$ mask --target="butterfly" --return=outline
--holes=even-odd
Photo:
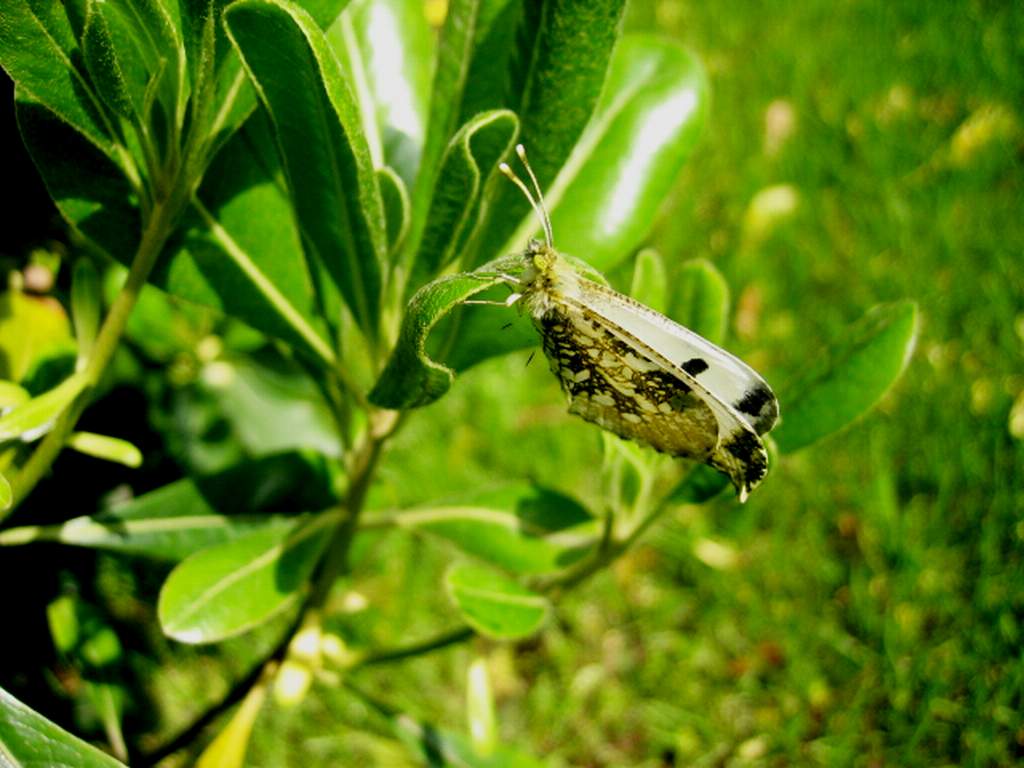
[[[515,148],[531,180],[536,197],[504,162],[498,168],[523,191],[543,225],[545,241],[531,240],[524,252],[522,274],[509,278],[514,290],[506,304],[517,304],[529,314],[541,338],[543,351],[569,400],[570,412],[611,432],[673,456],[703,462],[728,475],[742,503],[768,471],[767,453],[761,438],[778,422],[778,401],[766,381],[743,361],[660,313],[581,274],[580,269],[554,248],[551,225],[538,183],[521,144]]]

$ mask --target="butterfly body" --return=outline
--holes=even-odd
[[[767,472],[767,455],[760,436],[773,427],[778,415],[777,401],[765,381],[746,364],[691,331],[634,300],[585,277],[549,245],[532,240],[524,255],[525,265],[518,287],[523,308],[529,313],[541,337],[544,353],[570,401],[570,412],[624,438],[631,439],[671,455],[710,464],[729,476],[742,500]]]

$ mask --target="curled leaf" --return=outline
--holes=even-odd
[[[403,320],[396,347],[383,372],[369,395],[370,401],[381,407],[395,409],[419,407],[435,401],[447,392],[454,378],[454,370],[432,359],[426,348],[427,339],[432,329],[459,304],[504,281],[501,273],[518,268],[520,260],[515,257],[496,260],[473,273],[466,273],[443,277],[421,288],[410,301]]]

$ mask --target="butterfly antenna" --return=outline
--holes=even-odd
[[[542,193],[534,173],[527,160],[525,149],[521,143],[516,146],[516,151],[528,173],[535,190],[536,197],[526,185],[511,169],[506,162],[499,163],[499,170],[514,183],[523,192],[542,224],[548,248],[553,248],[553,238],[550,220],[545,207]]]

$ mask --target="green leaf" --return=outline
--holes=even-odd
[[[169,138],[178,135],[184,115],[184,50],[173,21],[158,0],[87,0],[82,43],[83,59],[99,95],[111,110],[134,123],[142,140],[160,150],[161,157]],[[153,109],[158,103],[160,108],[159,114]]]
[[[446,586],[450,597],[462,614],[467,623],[480,633],[499,640],[511,640],[525,638],[537,632],[548,618],[549,604],[543,596],[528,589],[512,579],[491,569],[466,563],[457,563],[448,570],[445,577]]]
[[[301,236],[281,182],[281,171],[269,121],[262,114],[253,116],[218,155],[208,171],[190,215],[183,224],[184,233],[179,242],[180,250],[153,277],[167,291],[221,310],[274,337],[283,339],[328,367],[333,365],[334,353],[327,340],[331,335],[321,319],[323,300],[319,265],[311,264],[303,253]]]
[[[43,361],[56,357],[73,354],[74,343],[69,322],[65,311],[59,302],[52,298],[29,296],[13,290],[0,294],[0,377],[11,382],[25,382]]]
[[[415,508],[399,513],[395,518],[396,524],[404,529],[422,532],[449,541],[462,551],[509,571],[523,575],[547,573],[566,567],[581,558],[600,537],[593,520],[578,502],[555,491],[528,485],[517,485],[461,502]]]
[[[328,32],[330,43],[349,72],[349,80],[356,93],[367,129],[367,138],[374,156],[375,167],[391,166],[410,190],[415,184],[425,134],[431,79],[431,63],[434,57],[435,36],[427,21],[424,5],[420,0],[357,0]]]
[[[60,384],[44,393],[13,409],[0,418],[0,442],[21,438],[23,442],[31,442],[48,432],[55,420],[77,397],[86,385],[86,378],[78,373],[65,380]]]
[[[339,517],[339,513],[328,513],[296,522],[288,532],[272,528],[256,530],[231,541],[205,549],[184,560],[173,570],[161,589],[158,605],[158,617],[165,634],[179,641],[192,644],[212,643],[246,632],[270,619],[296,602],[301,596]]]
[[[73,64],[82,57],[76,37],[62,4],[36,2],[32,0],[5,0],[0,15],[0,63],[23,94],[31,94],[32,99],[46,107],[110,158],[116,157],[112,139],[114,131],[103,114],[98,97],[86,76]]]
[[[667,313],[668,301],[668,280],[664,260],[656,250],[647,248],[639,252],[636,258],[629,295],[637,301],[663,314]]]
[[[89,456],[121,464],[133,468],[141,466],[143,457],[139,449],[127,441],[112,437],[88,432],[74,432],[69,437],[66,443],[67,447]]]
[[[378,181],[380,186],[387,230],[388,253],[390,257],[398,252],[408,232],[410,220],[410,201],[407,189],[402,179],[392,168],[385,166],[377,171]]]
[[[452,369],[430,358],[426,348],[427,337],[435,325],[460,303],[502,282],[501,272],[507,269],[516,269],[518,260],[498,260],[470,274],[460,274],[441,278],[421,288],[411,299],[406,311],[395,350],[369,396],[371,402],[385,408],[411,408],[426,405],[441,397],[450,387],[455,375]]]
[[[120,520],[116,513],[90,517],[77,517],[57,525],[16,527],[0,531],[0,546],[14,546],[40,542],[52,542],[120,552],[161,560],[178,561],[199,550],[238,538],[255,530],[276,530],[283,536],[294,523],[294,518],[281,516],[204,514],[197,510],[194,514],[186,515]]]
[[[481,78],[475,83],[487,89],[491,96],[473,104],[474,109],[505,107],[514,110],[520,118],[520,141],[529,149],[531,165],[542,187],[549,185],[572,153],[594,111],[606,80],[606,73],[613,74],[611,60],[619,57],[615,44],[618,37],[624,0],[597,0],[588,3],[548,2],[524,5],[523,20],[512,41],[512,48],[505,48],[508,63],[506,88],[495,88]],[[490,258],[492,254],[522,250],[526,237],[514,246],[497,250],[524,216],[533,215],[521,192],[509,184],[500,187],[489,209],[492,213],[480,241],[485,244],[478,260]],[[607,176],[616,177],[621,158],[617,152],[603,157],[604,163],[589,164],[591,177],[580,182],[580,197],[592,200],[595,193],[586,186]],[[577,245],[575,226],[565,223],[566,234],[559,235],[568,251],[590,260],[590,251]],[[501,55],[486,48],[478,51],[478,56]],[[609,77],[609,87],[618,92],[622,85]],[[594,231],[599,218],[588,218],[587,223]],[[601,268],[607,263],[596,259],[593,263]],[[584,217],[595,210],[590,204]],[[563,209],[563,220],[572,219]],[[594,236],[591,241],[601,241],[604,237]],[[660,119],[672,122],[666,114]],[[556,234],[563,227],[556,223]]]
[[[518,132],[518,118],[509,110],[495,110],[476,115],[459,129],[445,151],[431,201],[426,226],[412,268],[409,286],[414,289],[432,278],[445,267],[457,261],[478,223],[485,190],[497,172],[497,163],[510,151]]]
[[[382,268],[386,253],[386,231],[379,187],[362,127],[358,108],[342,77],[335,57],[313,19],[299,8],[281,0],[238,0],[225,11],[226,26],[273,124],[292,201],[307,251],[324,266],[341,292],[359,326],[371,337],[376,337],[382,286]]]
[[[9,408],[15,407],[28,401],[31,397],[30,393],[20,386],[12,382],[0,380],[0,413]]]
[[[47,620],[54,645],[58,652],[65,655],[71,653],[78,644],[80,635],[80,630],[76,608],[76,598],[70,594],[63,594],[48,604],[46,608]]]
[[[0,511],[5,511],[10,508],[13,498],[13,492],[9,482],[4,475],[0,472]]]
[[[71,290],[71,302],[72,316],[78,350],[79,361],[88,360],[98,333],[102,308],[102,297],[99,278],[95,269],[90,261],[84,258],[77,258],[74,262]]]
[[[0,742],[3,748],[4,765],[13,768],[44,766],[74,766],[78,768],[123,768],[123,764],[72,735],[10,695],[7,691],[0,688]]]
[[[147,75],[134,48],[118,50],[113,41],[112,24],[123,25],[123,20],[112,5],[102,0],[88,0],[82,46],[84,63],[100,97],[113,113],[132,120],[141,128],[145,123],[143,104],[145,97]],[[123,29],[118,29],[121,42],[134,43],[133,37]]]
[[[874,307],[851,328],[847,338],[807,372],[802,381],[792,388],[792,394],[780,399],[786,403],[783,422],[772,434],[782,453],[792,453],[842,429],[870,410],[898,380],[912,356],[919,329],[918,306],[910,300]]]
[[[624,36],[611,58],[605,90],[590,124],[546,194],[557,246],[606,271],[630,255],[648,234],[663,201],[697,142],[707,112],[708,84],[698,60],[672,42],[646,36]],[[505,242],[501,252],[520,250],[538,229],[538,221],[524,208],[525,202],[515,209],[523,219],[515,233]],[[530,151],[531,163],[537,171],[539,151],[548,143],[541,129],[534,139],[524,119],[522,139]],[[551,179],[560,164],[551,167],[549,176],[538,173],[542,184]],[[499,229],[502,238],[510,232],[511,226]]]
[[[176,295],[235,316],[263,332],[286,341],[329,367],[334,356],[319,316],[318,292],[303,254],[290,207],[275,180],[280,171],[266,119],[253,119],[220,151],[181,226],[181,234],[173,240],[150,278],[155,284]],[[45,109],[18,96],[18,119],[25,142],[63,216],[96,248],[129,265],[138,243],[138,213],[129,203],[130,189],[115,167]]]
[[[722,344],[726,337],[730,307],[730,295],[729,286],[719,271],[708,261],[696,258],[682,265],[671,296],[671,317],[681,324],[716,344]]]
[[[196,135],[203,137],[203,147],[197,154],[197,165],[200,170],[251,116],[257,105],[255,92],[244,72],[238,54],[228,40],[223,24],[222,13],[229,0],[189,0],[181,4],[183,35],[193,87],[193,111]],[[309,12],[321,28],[329,26],[341,12],[349,0],[301,0],[298,4]]]
[[[223,357],[205,366],[200,374],[203,388],[215,397],[221,417],[228,422],[234,434],[250,456],[259,457],[295,450],[312,450],[326,456],[338,457],[341,453],[341,443],[330,408],[313,381],[292,362],[269,353]]]
[[[44,541],[102,549],[163,560],[177,561],[205,548],[232,540],[258,529],[274,529],[284,536],[295,523],[294,517],[270,513],[310,509],[323,509],[337,501],[327,463],[319,458],[315,460],[296,454],[283,454],[239,465],[217,475],[179,480],[98,515],[77,517],[56,525],[18,527],[0,531],[0,546],[12,546]]]

